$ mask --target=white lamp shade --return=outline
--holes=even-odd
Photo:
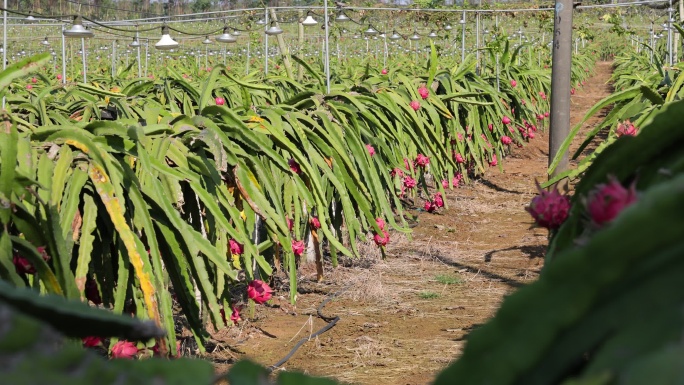
[[[395,41],[401,39],[401,35],[399,35],[395,30],[392,35],[388,38],[391,40]]]
[[[272,24],[270,28],[264,32],[268,35],[278,35],[283,33],[283,31],[281,28],[274,24]]]
[[[336,18],[335,19],[336,22],[346,22],[350,20],[350,18],[343,12],[339,12]]]
[[[178,43],[170,37],[168,27],[164,26],[162,28],[162,36],[160,40],[155,44],[155,48],[161,50],[170,50],[178,47]]]
[[[449,31],[453,29],[453,27],[449,24],[447,24],[444,28],[444,30]]]
[[[213,42],[208,38],[210,37],[206,36],[204,41],[201,43],[206,44],[210,44]]]
[[[420,40],[420,36],[416,33],[418,32],[414,32],[414,34],[410,37],[409,38],[410,40],[414,40],[415,41]]]
[[[309,15],[302,21],[302,25],[307,26],[314,26],[318,24],[318,22],[310,15]]]
[[[379,31],[375,30],[372,26],[368,26],[370,27],[363,33],[368,36],[373,36],[379,33],[377,32]]]
[[[432,38],[430,39],[435,38],[439,36],[433,31],[432,31],[428,34],[428,38]]]
[[[136,48],[141,46],[139,45],[141,45],[136,37],[134,37],[132,42],[129,44],[129,48],[130,47]]]
[[[215,39],[217,42],[226,43],[234,43],[238,40],[234,37],[234,34],[228,33],[228,27],[224,28],[223,33]]]
[[[76,16],[73,23],[71,28],[63,31],[63,36],[71,38],[89,38],[94,36],[93,32],[86,29],[82,24],[82,20],[80,16]]]

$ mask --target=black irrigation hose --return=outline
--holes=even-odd
[[[326,325],[314,333],[299,340],[286,356],[268,368],[270,373],[287,362],[303,344],[331,329],[340,320],[339,316],[330,317],[323,314],[322,311],[323,307],[329,302],[352,287],[352,285],[350,285],[329,296],[317,307],[317,313],[318,317],[328,322]]]

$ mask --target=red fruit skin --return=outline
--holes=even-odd
[[[301,169],[299,164],[293,159],[289,159],[288,164],[291,170],[292,171],[298,174],[301,172]]]
[[[418,154],[415,162],[418,166],[422,167],[426,167],[429,163],[430,162],[428,157],[422,154]]]
[[[425,211],[429,212],[430,213],[434,212],[436,208],[436,206],[432,201],[426,200],[424,206]]]
[[[601,226],[613,220],[627,207],[633,204],[637,201],[637,196],[634,184],[629,188],[623,187],[621,183],[615,178],[611,178],[607,184],[599,184],[590,194],[587,203],[587,209],[592,220],[596,225]]]
[[[321,224],[318,218],[316,217],[312,217],[310,220],[310,222],[311,228],[315,230],[320,229],[321,225]]]
[[[128,341],[121,340],[112,347],[111,352],[112,358],[117,358],[130,359],[134,357],[138,353],[138,349],[134,343]]]
[[[509,117],[505,116],[502,119],[502,123],[505,125],[507,125],[511,123],[511,121]]]
[[[248,297],[258,304],[262,304],[266,302],[271,299],[273,291],[266,283],[260,280],[252,280],[248,285],[247,289],[247,293]]]
[[[428,87],[422,86],[418,89],[418,92],[422,99],[427,99],[429,95],[429,92],[427,88]]]
[[[415,111],[418,111],[420,108],[420,102],[416,100],[412,100],[410,103],[410,107]]]
[[[233,239],[229,239],[229,243],[231,254],[236,255],[242,255],[244,252],[244,246],[240,243]]]
[[[299,256],[303,254],[305,247],[304,243],[302,240],[292,241],[292,247],[293,253],[297,256]]]
[[[563,195],[556,189],[548,191],[538,188],[539,194],[532,199],[530,206],[525,208],[535,220],[536,224],[547,229],[558,229],[567,218],[570,207],[569,197]]]
[[[389,234],[386,230],[382,230],[384,236],[380,236],[378,233],[374,234],[374,242],[379,246],[386,246],[389,242],[390,239]]]

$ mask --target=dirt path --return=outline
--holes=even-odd
[[[325,298],[324,293],[332,293],[350,284],[351,288],[329,303],[324,310],[324,314],[341,316],[341,320],[334,328],[303,346],[284,366],[286,370],[300,370],[317,375],[327,375],[344,382],[359,384],[426,384],[461,351],[468,332],[491,317],[505,295],[536,278],[543,262],[547,233],[542,229],[531,229],[532,220],[524,209],[535,193],[534,179],[544,180],[548,153],[548,136],[542,133],[527,146],[506,159],[504,174],[493,171],[486,178],[446,194],[449,209],[437,214],[421,213],[411,239],[393,234],[387,261],[378,260],[375,246],[368,245],[366,257],[329,272],[325,283],[315,284],[315,270],[303,271],[302,286],[309,294],[300,294],[296,309],[289,305],[284,293],[275,300],[276,308],[258,307],[253,319],[238,328],[230,328],[215,335],[219,346],[209,355],[217,364],[217,371],[223,371],[233,359],[249,357],[265,365],[271,365],[287,354],[296,342],[324,325],[324,321],[316,317],[316,308]],[[598,63],[596,73],[572,99],[572,124],[580,120],[590,107],[609,94],[610,90],[605,84],[611,73],[610,63]],[[587,130],[599,121],[596,117],[587,123],[583,130]]]

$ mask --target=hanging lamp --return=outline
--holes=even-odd
[[[280,27],[275,24],[275,22],[271,22],[271,25],[269,29],[264,32],[268,35],[278,35],[283,33],[283,31]]]
[[[170,50],[176,48],[179,44],[169,36],[169,29],[165,24],[162,28],[162,36],[159,41],[155,44],[155,48],[161,50]]]
[[[88,30],[84,27],[82,23],[82,19],[80,15],[76,15],[78,16],[74,16],[74,20],[72,26],[69,30],[63,30],[63,36],[71,38],[89,38],[94,36],[93,32]]]
[[[223,32],[220,36],[219,36],[214,39],[218,42],[225,43],[234,43],[238,40],[235,37],[235,30],[232,34],[228,32],[228,27],[224,27]]]
[[[307,17],[300,23],[304,26],[314,26],[318,24],[318,22],[312,17],[311,12],[310,10],[307,14]]]

